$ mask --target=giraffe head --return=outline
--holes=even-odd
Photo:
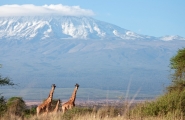
[[[59,99],[58,98],[57,102],[60,106],[61,104],[61,100]]]
[[[54,84],[52,84],[52,88],[55,88],[57,86]]]
[[[78,90],[79,84],[75,83],[77,84],[75,86]]]

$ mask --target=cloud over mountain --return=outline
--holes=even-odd
[[[93,11],[88,9],[83,9],[79,7],[81,6],[67,6],[60,4],[53,5],[55,4],[48,5],[38,6],[32,4],[28,4],[20,5],[15,4],[13,5],[6,5],[0,6],[0,17],[11,16],[34,16],[39,15],[37,16],[50,15],[55,15],[72,16],[93,16],[94,14],[94,12]]]

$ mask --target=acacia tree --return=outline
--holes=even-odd
[[[6,103],[4,96],[1,96],[1,92],[0,94],[0,117],[4,114],[7,108]],[[0,86],[6,86],[7,85],[11,86],[16,85],[7,77],[3,78],[3,76],[2,78],[0,74]],[[1,68],[1,63],[0,66]]]
[[[0,86],[10,85],[11,86],[16,85],[7,77],[3,78],[0,74]],[[1,69],[1,65],[0,63],[0,67]]]
[[[172,57],[170,61],[171,63],[170,62],[171,68],[172,69],[174,69],[175,70],[173,76],[174,78],[173,79],[177,80],[181,79],[185,79],[185,48],[183,49],[179,49],[176,56]]]
[[[183,91],[185,88],[185,48],[181,49],[179,49],[176,55],[171,58],[170,61],[170,66],[173,71],[174,69],[174,73],[172,75],[172,84],[168,87],[167,88],[168,91],[177,90]]]

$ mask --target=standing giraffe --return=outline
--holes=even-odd
[[[70,99],[65,103],[62,105],[62,109],[63,113],[64,114],[66,110],[70,109],[75,106],[75,103],[76,95],[79,85],[77,84],[76,83],[75,88]]]
[[[37,117],[41,112],[45,112],[48,113],[51,106],[51,103],[53,98],[53,94],[56,86],[54,85],[56,84],[52,84],[52,88],[47,99],[41,104],[38,106],[36,110],[37,110]]]
[[[61,103],[60,98],[57,102],[55,109],[54,108],[53,112],[56,113],[59,111],[59,107]]]

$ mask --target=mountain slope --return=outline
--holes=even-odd
[[[0,39],[4,38],[9,39],[44,39],[48,38],[53,39],[76,38],[85,39],[94,39],[117,38],[130,40],[137,39],[143,39],[155,38],[153,37],[146,36],[142,35],[139,35],[133,32],[105,22],[99,21],[89,17],[81,17],[55,16],[42,17],[36,16],[38,17],[6,17],[0,18]]]
[[[102,41],[86,40],[88,41],[80,40],[61,40],[57,39],[53,40],[47,39],[49,40],[44,40],[20,42],[15,40],[0,41],[0,52],[1,56],[0,63],[3,64],[3,68],[1,70],[2,75],[8,76],[14,80],[22,85],[27,85],[27,83],[35,83],[34,87],[35,86],[40,87],[47,87],[49,84],[56,83],[58,87],[70,87],[72,83],[79,83],[83,87],[91,87],[107,89],[107,87],[110,89],[126,89],[130,81],[131,83],[131,89],[136,90],[141,87],[144,92],[152,91],[154,92],[163,90],[162,85],[171,82],[168,80],[169,72],[169,61],[171,57],[175,54],[178,49],[183,47],[185,42],[180,40],[178,43],[174,41],[165,42],[165,41],[135,41],[110,40]]]

